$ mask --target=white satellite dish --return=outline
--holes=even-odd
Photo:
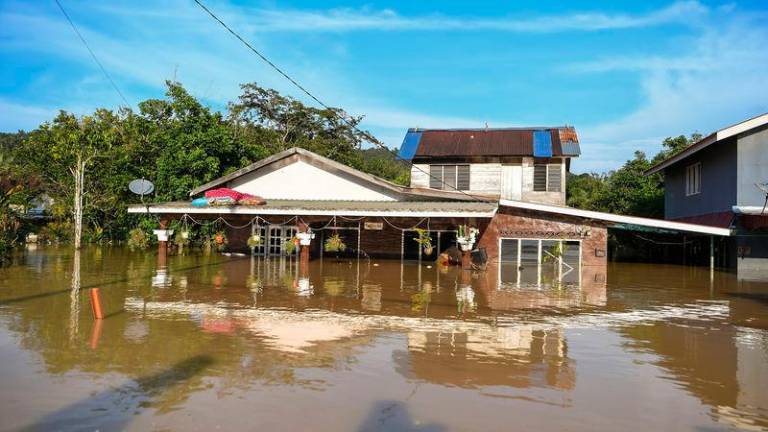
[[[759,190],[765,194],[765,200],[764,205],[761,212],[761,215],[765,213],[766,208],[768,205],[768,182],[764,183],[755,183],[755,185]]]
[[[143,196],[151,193],[154,191],[154,187],[153,183],[148,180],[142,179],[137,179],[130,182],[128,186],[129,189],[132,193]]]

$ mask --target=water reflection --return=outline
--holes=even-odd
[[[110,248],[73,252],[43,248],[27,254],[25,264],[0,270],[0,380],[0,418],[9,419],[4,428],[121,429],[237,428],[232,419],[258,410],[259,426],[291,430],[312,428],[337,430],[400,429],[504,429],[514,416],[525,429],[595,429],[595,418],[606,419],[604,430],[620,424],[623,429],[768,428],[768,401],[763,390],[768,382],[768,312],[763,301],[768,285],[734,280],[732,275],[667,266],[616,265],[605,271],[583,268],[578,285],[546,284],[530,286],[499,284],[498,269],[476,272],[391,261],[314,261],[303,267],[297,260],[198,256],[170,256],[163,263],[154,256]],[[100,287],[107,319],[96,323],[83,303],[91,287]],[[668,400],[675,400],[675,424],[668,418]],[[614,403],[619,400],[636,400],[643,410]],[[207,412],[191,421],[188,412]]]

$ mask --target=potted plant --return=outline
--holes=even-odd
[[[419,228],[414,228],[418,236],[414,240],[422,247],[424,255],[428,256],[432,255],[434,247],[433,247],[431,235],[426,230]]]
[[[465,225],[460,225],[458,230],[457,241],[460,247],[461,251],[466,252],[471,251],[476,241],[479,230],[473,227],[469,227]]]
[[[296,235],[298,239],[301,246],[309,246],[311,242],[311,240],[315,238],[315,234],[313,233],[312,233],[311,229],[309,229],[305,232],[300,232]]]
[[[324,250],[327,252],[344,252],[347,247],[343,240],[341,238],[338,233],[335,233],[326,240],[324,246]]]
[[[215,233],[212,238],[216,250],[220,252],[224,250],[228,242],[226,234],[224,231],[220,231],[216,233]]]
[[[299,245],[299,239],[295,236],[286,240],[283,244],[283,250],[286,254],[287,255],[293,255],[296,251]]]
[[[251,254],[254,254],[255,250],[255,248],[261,245],[263,240],[260,234],[252,234],[247,240],[247,244],[248,246],[251,250]]]

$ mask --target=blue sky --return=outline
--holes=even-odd
[[[257,47],[327,103],[365,117],[364,126],[389,145],[399,146],[407,127],[490,127],[571,124],[579,131],[584,156],[572,166],[575,172],[604,171],[618,167],[638,149],[655,154],[664,136],[712,131],[768,110],[768,5],[764,2],[643,1],[493,2],[355,2],[333,1],[258,2],[207,0],[206,4]],[[239,95],[239,83],[255,82],[303,99],[300,93],[213,22],[192,0],[106,1],[60,0],[131,104],[152,97],[162,97],[164,80],[176,78],[205,103],[219,110]],[[0,130],[30,129],[55,115],[59,108],[85,115],[96,107],[117,107],[121,102],[51,0],[21,2],[0,0]]]

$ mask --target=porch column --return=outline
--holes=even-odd
[[[167,255],[168,245],[168,241],[170,237],[173,233],[173,230],[167,230],[168,223],[168,219],[161,219],[159,223],[161,228],[153,231],[153,233],[157,236],[158,240],[158,253],[159,257],[163,257],[162,260]]]

